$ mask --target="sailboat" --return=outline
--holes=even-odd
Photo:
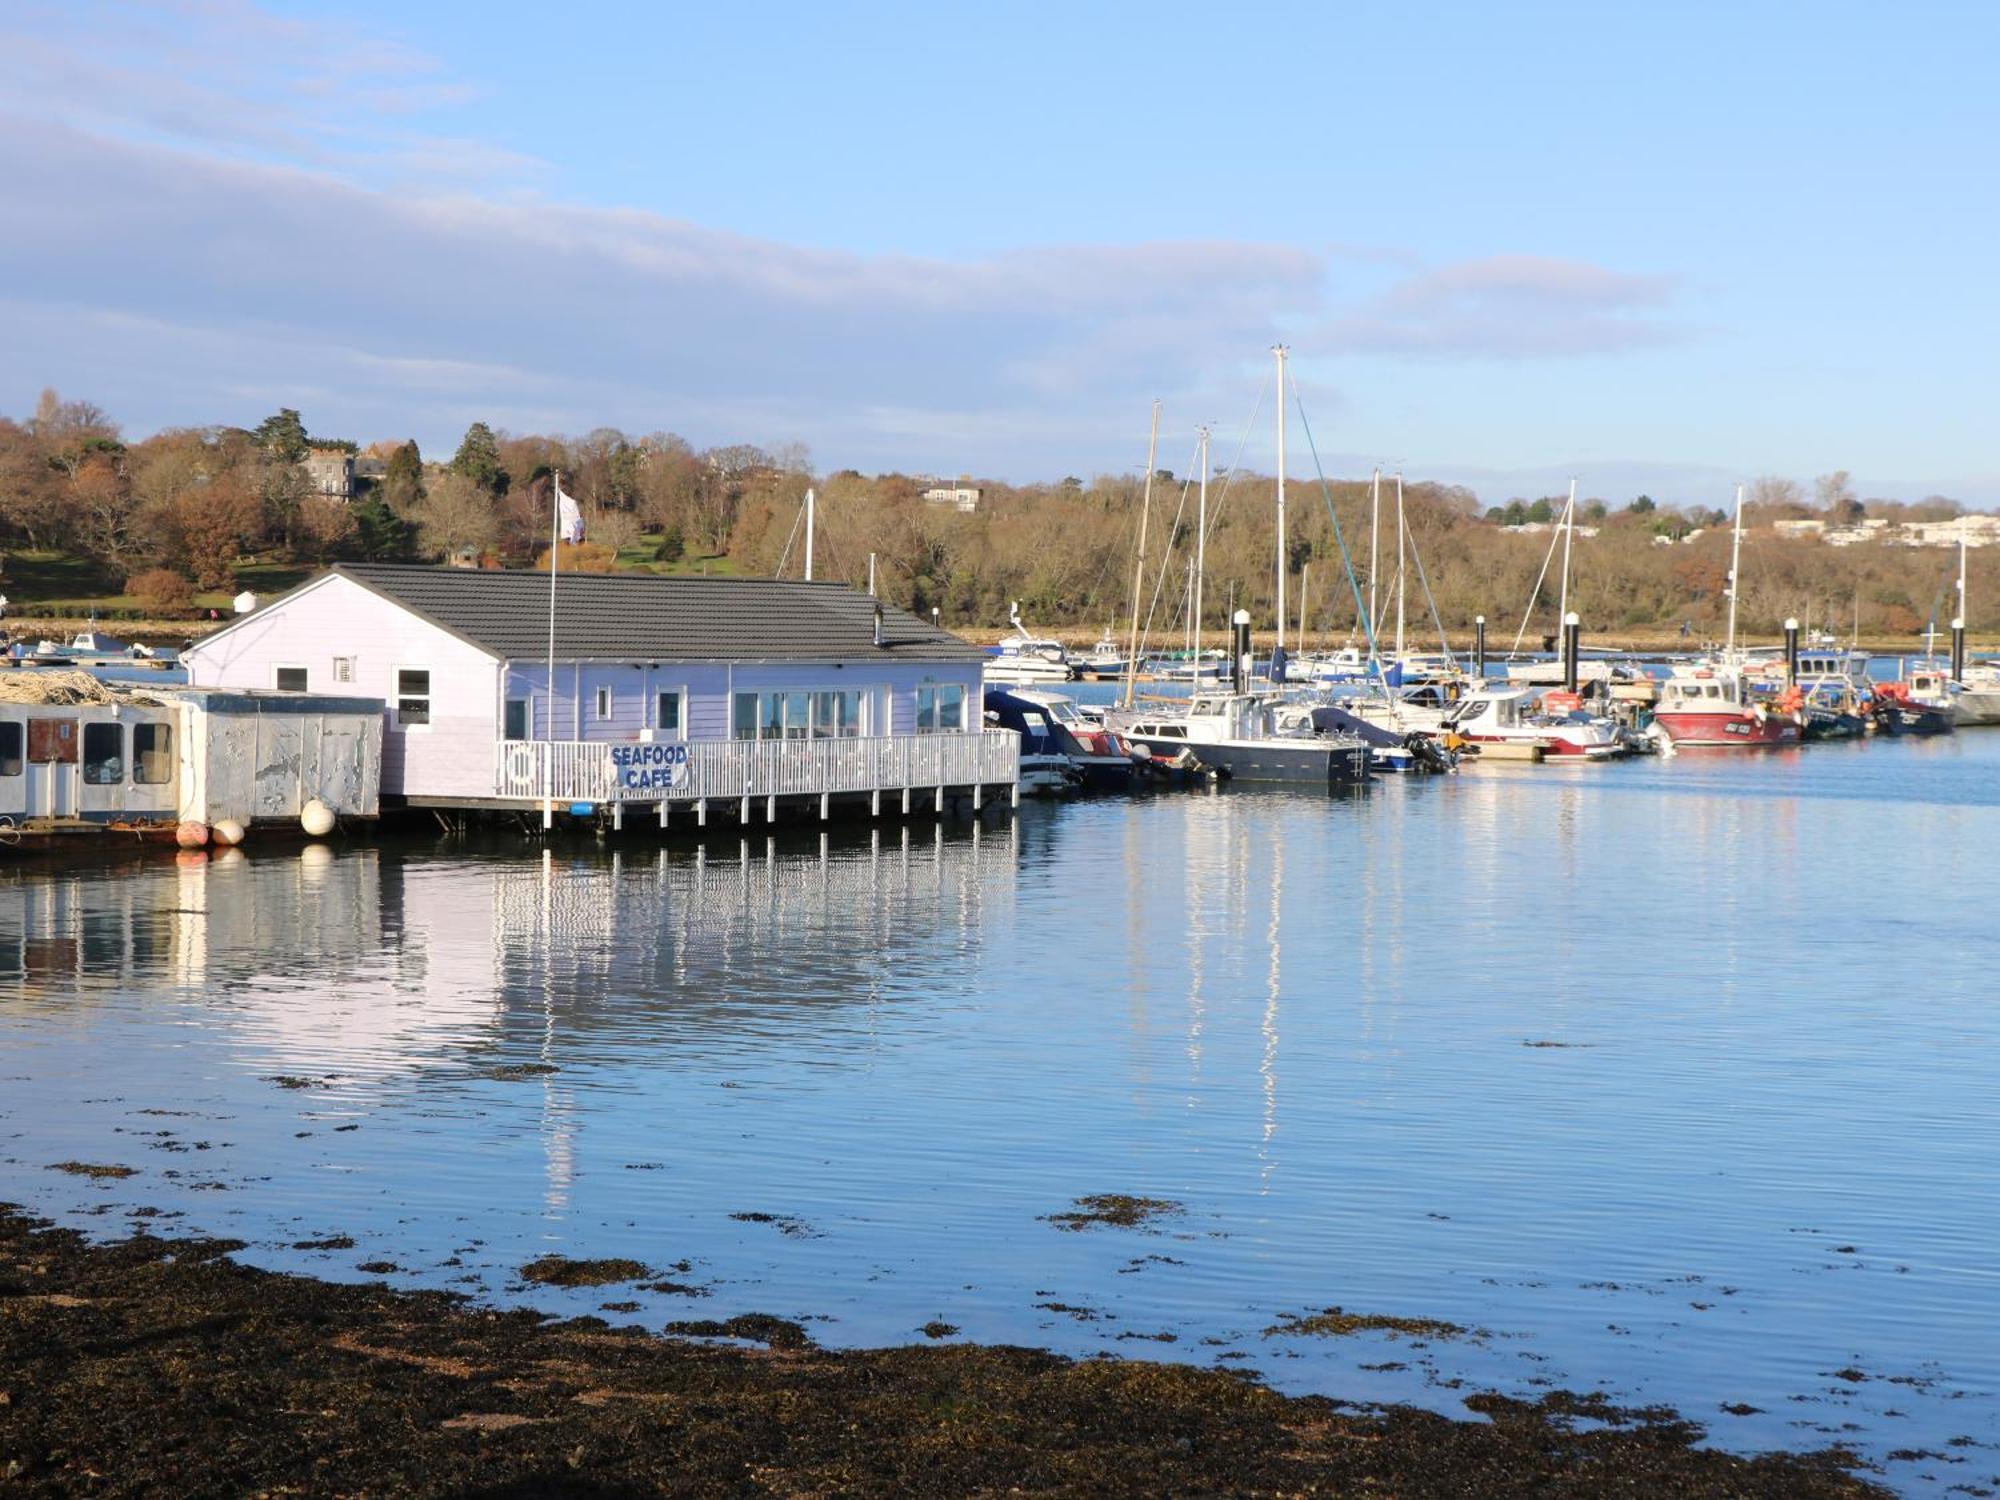
[[[1372,765],[1371,745],[1357,735],[1319,732],[1309,723],[1281,721],[1278,694],[1249,692],[1248,611],[1235,613],[1234,680],[1229,691],[1198,690],[1183,704],[1133,707],[1128,696],[1126,707],[1106,713],[1106,723],[1162,759],[1188,754],[1210,771],[1236,781],[1280,783],[1325,788],[1366,784]],[[1286,348],[1280,344],[1272,350],[1277,362],[1277,635],[1272,676],[1281,679],[1285,644],[1285,514]],[[1203,511],[1197,526],[1198,537],[1206,520],[1207,434],[1203,431],[1201,454]],[[1204,557],[1198,549],[1194,587],[1198,619]]]

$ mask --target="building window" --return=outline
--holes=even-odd
[[[275,668],[275,686],[278,691],[287,692],[306,692],[308,687],[308,669],[301,666],[280,666]]]
[[[115,723],[92,723],[84,725],[82,746],[83,754],[83,780],[90,785],[119,785],[124,780],[124,734],[122,725]]]
[[[399,669],[396,674],[396,715],[398,727],[427,726],[431,723],[430,672],[426,669]]]
[[[964,728],[964,711],[965,689],[961,684],[917,688],[917,730],[919,734],[961,732]]]
[[[340,683],[349,683],[353,682],[354,658],[345,656],[332,658],[332,676],[334,681]]]
[[[521,698],[505,699],[503,737],[510,741],[526,741],[529,737],[529,701]]]
[[[0,722],[0,777],[22,776],[24,769],[24,726],[18,722]]]
[[[739,740],[754,740],[758,738],[759,713],[759,699],[757,693],[735,693],[732,700],[732,737]]]
[[[680,738],[682,733],[682,691],[663,691],[658,694],[656,728],[663,737]]]
[[[607,687],[602,687],[597,690],[597,716],[600,720],[611,718],[611,689]]]
[[[133,741],[134,783],[141,785],[166,785],[174,780],[174,731],[171,723],[150,723],[138,723],[133,726]]]

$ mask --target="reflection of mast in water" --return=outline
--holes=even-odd
[[[1258,1154],[1264,1165],[1260,1175],[1267,1186],[1275,1165],[1268,1150],[1277,1130],[1277,1081],[1276,1066],[1279,1040],[1277,1027],[1281,977],[1281,948],[1280,937],[1285,840],[1279,838],[1271,841],[1269,848],[1271,864],[1271,910],[1268,930],[1269,962],[1266,1004],[1262,1021],[1263,1050],[1259,1066],[1263,1099],[1263,1130]]]
[[[1191,881],[1182,907],[1187,916],[1182,930],[1186,943],[1189,980],[1189,1023],[1187,1053],[1190,1065],[1190,1091],[1198,1091],[1204,1052],[1207,1001],[1203,986],[1205,976],[1204,963],[1207,932],[1203,921],[1207,910],[1208,889],[1202,877],[1206,870],[1206,861],[1188,857],[1184,854],[1183,865]],[[1201,805],[1191,798],[1183,799],[1189,815],[1183,821],[1183,839],[1193,827]]]
[[[555,932],[553,922],[553,852],[545,847],[542,852],[542,1029],[537,1060],[548,1070],[541,1079],[543,1097],[540,1130],[545,1146],[545,1218],[558,1219],[566,1209],[574,1174],[574,1143],[575,1123],[567,1090],[558,1091],[557,1075],[554,1071],[555,1035],[553,980],[555,969]],[[612,854],[612,890],[620,889],[621,854]]]

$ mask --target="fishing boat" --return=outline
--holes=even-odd
[[[2000,724],[2000,668],[1993,663],[1967,664],[1964,659],[1964,623],[1967,617],[1967,539],[1961,527],[1956,585],[1957,613],[1953,620],[1953,648],[1950,663],[1940,663],[1935,654],[1935,623],[1927,641],[1926,656],[1905,679],[1909,703],[1950,712],[1954,727]]]
[[[1010,623],[1016,633],[993,648],[983,673],[987,681],[1010,684],[1034,684],[1071,681],[1077,674],[1065,646],[1060,641],[1032,636],[1022,622],[1017,603],[1010,606]]]
[[[1956,710],[1953,702],[1923,702],[1916,698],[1909,683],[1901,681],[1875,684],[1871,705],[1877,733],[1918,736],[1931,736],[1953,732],[1956,724]]]
[[[1470,692],[1445,718],[1442,729],[1448,743],[1455,739],[1471,746],[1526,744],[1541,745],[1547,757],[1596,761],[1624,755],[1628,748],[1616,725],[1585,713],[1576,694],[1551,692],[1538,701],[1526,687],[1488,687]]]
[[[1129,653],[1117,643],[1108,632],[1080,658],[1073,658],[1071,663],[1079,676],[1103,680],[1116,679],[1125,676],[1130,660]]]
[[[1155,756],[1189,751],[1205,768],[1234,781],[1331,788],[1366,784],[1371,768],[1371,747],[1358,736],[1284,727],[1278,719],[1279,700],[1271,694],[1231,693],[1198,693],[1182,708],[1161,704],[1106,714],[1107,723]]]
[[[984,718],[990,727],[1015,730],[1022,738],[1022,790],[1082,790],[1119,792],[1131,790],[1138,762],[1129,744],[1115,731],[1087,719],[1070,696],[1037,688],[988,686],[984,694]],[[1037,778],[1032,788],[1029,776],[1031,760]]]
[[[1740,667],[1717,665],[1678,670],[1661,683],[1659,700],[1654,710],[1654,725],[1673,747],[1714,747],[1765,748],[1797,744],[1803,735],[1799,717],[1749,691]]]

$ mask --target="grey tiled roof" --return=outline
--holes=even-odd
[[[844,584],[753,578],[559,573],[556,584],[556,657],[561,660],[859,660],[880,657],[946,662],[983,662],[984,651],[885,602],[882,648],[874,644],[872,599]],[[548,653],[549,580],[538,571],[497,571],[382,564],[341,564],[332,569],[502,659],[536,660]]]

